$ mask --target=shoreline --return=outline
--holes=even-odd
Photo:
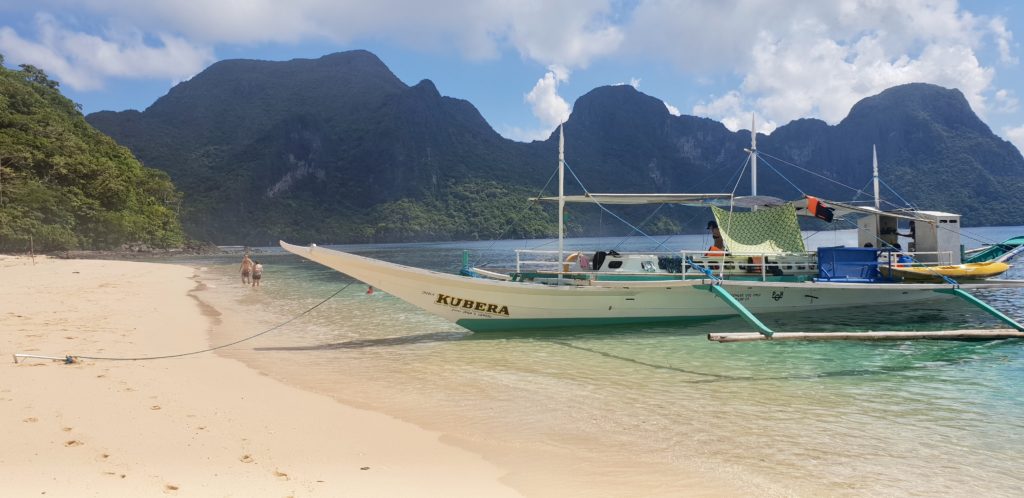
[[[600,442],[579,440],[568,446],[548,442],[538,443],[535,432],[551,429],[539,426],[517,428],[530,431],[524,435],[497,427],[482,431],[474,418],[480,415],[436,410],[430,397],[446,398],[448,390],[463,392],[468,387],[460,384],[439,387],[413,399],[400,396],[403,390],[372,382],[366,384],[367,377],[392,377],[388,371],[374,371],[371,365],[360,366],[348,352],[367,348],[379,340],[385,355],[392,342],[369,331],[352,336],[342,335],[317,336],[328,344],[318,352],[317,339],[308,335],[294,343],[297,330],[282,330],[280,334],[271,334],[250,344],[216,352],[296,388],[330,397],[344,405],[385,414],[442,436],[441,441],[478,455],[507,473],[500,480],[526,496],[584,496],[607,497],[636,495],[653,496],[738,496],[757,490],[763,494],[787,494],[770,484],[731,470],[723,474],[723,466],[696,461],[689,467],[633,453],[626,448],[609,454]],[[229,317],[245,316],[251,334],[285,322],[301,310],[293,310],[292,315],[280,316],[275,311],[274,297],[259,290],[250,291],[238,286],[233,266],[226,276],[219,268],[208,273],[209,284],[224,286],[219,293],[215,287],[201,298],[210,300],[217,309],[230,310]],[[241,326],[220,327],[211,336],[212,341],[222,345],[238,338],[221,334]],[[510,400],[496,400],[496,405],[477,407],[486,412]],[[365,397],[366,390],[372,390],[381,396]],[[349,340],[354,350],[339,345]],[[307,306],[319,301],[319,296],[310,300]],[[364,370],[358,374],[345,369]],[[447,331],[436,334],[462,334]],[[302,328],[303,321],[293,325]],[[381,403],[381,398],[393,401]]]
[[[384,414],[347,406],[334,399],[279,381],[241,362],[219,355],[207,354],[149,361],[108,361],[83,359],[71,365],[40,359],[0,365],[0,419],[8,429],[1,438],[0,467],[5,473],[5,489],[15,494],[80,495],[84,489],[94,494],[147,495],[183,493],[206,495],[374,495],[515,496],[519,494],[501,481],[506,472],[473,452],[445,443],[445,436]],[[208,291],[194,268],[185,265],[115,260],[37,258],[0,256],[0,275],[7,285],[0,289],[0,355],[18,353],[134,357],[208,349],[213,332],[230,334],[240,318],[205,301],[200,295]]]

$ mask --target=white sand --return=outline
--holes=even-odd
[[[504,472],[474,453],[441,443],[439,435],[382,414],[347,407],[329,398],[287,386],[231,360],[209,353],[180,358],[143,361],[82,360],[72,365],[34,358],[14,364],[13,353],[123,357],[150,356],[209,348],[208,334],[223,321],[219,311],[206,307],[188,293],[197,287],[191,267],[133,262],[52,259],[0,256],[0,441],[0,496],[145,496],[173,494],[192,496],[512,496],[518,493],[499,482]]]

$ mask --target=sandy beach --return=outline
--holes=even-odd
[[[37,359],[12,360],[15,353],[104,357],[144,357],[188,352],[210,347],[209,334],[225,324],[242,322],[237,316],[230,320],[195,296],[201,286],[192,267],[168,264],[0,256],[0,407],[0,481],[7,496],[150,496],[154,495],[215,496],[516,496],[517,492],[500,481],[506,472],[474,453],[441,442],[441,435],[382,414],[348,407],[332,399],[283,384],[236,361],[211,353],[146,361],[115,361],[83,358],[73,364]],[[253,331],[218,331],[218,337],[236,332],[239,339]]]

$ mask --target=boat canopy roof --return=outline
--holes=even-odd
[[[794,208],[797,216],[817,217],[808,207],[811,199],[817,199],[818,203],[832,209],[836,218],[855,217],[866,215],[880,215],[909,220],[931,221],[916,215],[914,211],[884,211],[867,206],[861,206],[809,196],[792,201],[786,201],[777,197],[760,195],[756,196],[736,196],[726,193],[646,193],[642,194],[622,193],[588,193],[580,195],[566,195],[563,200],[567,203],[589,203],[615,205],[632,205],[675,204],[694,207],[755,208],[768,208],[789,205]],[[558,202],[559,197],[555,196],[533,197],[530,201]]]
[[[679,204],[705,207],[725,200],[726,206],[733,195],[726,193],[666,193],[644,194],[612,193],[588,193],[581,195],[570,195],[564,196],[565,202],[570,203],[626,204],[634,205],[651,204]],[[531,198],[531,200],[538,200],[550,202],[558,202],[560,197],[554,196],[549,197]]]
[[[817,198],[818,202],[824,204],[828,207],[834,210],[834,217],[839,218],[850,216],[858,217],[862,215],[878,215],[918,221],[929,221],[931,220],[914,215],[914,211],[897,212],[895,211],[884,211],[868,206],[861,206]],[[789,202],[794,206],[797,215],[811,217],[815,217],[815,213],[808,209],[808,205],[812,196],[806,196],[803,198]]]

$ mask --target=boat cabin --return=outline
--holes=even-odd
[[[923,263],[933,263],[945,265],[961,264],[960,215],[936,211],[907,211],[890,214],[885,213],[865,216],[858,220],[858,247],[885,247],[896,246],[902,235],[905,242],[899,246],[902,250],[913,254],[916,261]],[[899,220],[914,217],[905,233],[899,230]]]
[[[936,263],[948,265],[956,265],[961,264],[961,253],[962,249],[960,231],[960,215],[935,211],[915,211],[915,216],[929,221],[925,223],[917,222],[915,229],[915,245],[916,259],[921,262],[928,263]]]

